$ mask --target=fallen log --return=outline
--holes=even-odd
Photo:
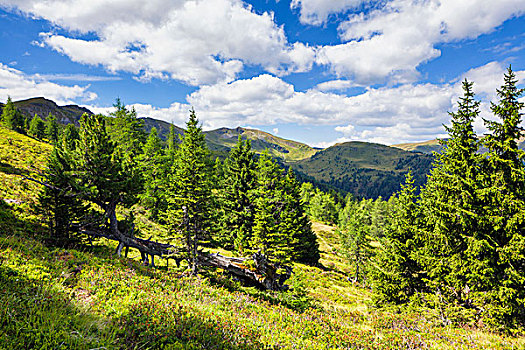
[[[240,278],[251,281],[264,289],[273,290],[285,290],[289,288],[283,283],[291,276],[292,268],[287,266],[282,267],[268,262],[264,255],[256,253],[250,258],[228,257],[215,253],[206,253],[200,252],[197,259],[199,265],[221,268]],[[250,261],[253,261],[253,266],[250,266]]]

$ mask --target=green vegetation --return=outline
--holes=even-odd
[[[480,141],[473,131],[473,121],[479,114],[479,103],[475,100],[471,82],[463,82],[464,94],[453,114],[445,149],[434,161],[428,182],[419,192],[411,171],[407,171],[400,191],[388,199],[365,199],[324,192],[307,183],[300,186],[291,168],[285,171],[266,152],[256,158],[249,142],[240,137],[224,162],[217,158],[214,166],[201,128],[193,109],[180,145],[175,142],[176,130],[172,126],[166,149],[153,127],[147,139],[142,122],[117,100],[114,118],[85,114],[80,121],[80,130],[68,125],[54,142],[54,147],[0,126],[0,303],[0,348],[157,349],[317,349],[348,348],[371,349],[424,348],[452,349],[463,348],[509,349],[525,348],[525,237],[525,178],[524,151],[519,149],[523,104],[518,100],[525,90],[518,89],[510,67],[492,110],[499,120],[485,122],[492,133]],[[389,148],[383,156],[358,143],[320,152],[320,160],[331,158],[381,171],[396,164],[399,176],[407,163],[422,161]],[[223,257],[264,253],[264,259],[236,258],[236,265],[207,265],[202,262],[220,252]],[[251,286],[258,279],[236,280],[230,273],[235,269],[261,274],[267,281]],[[155,266],[153,256],[176,258],[176,266],[161,262]],[[371,159],[344,153],[354,146]],[[261,287],[274,286],[275,276],[280,280],[276,291]],[[325,223],[310,222],[308,216],[324,219]],[[488,150],[483,156],[479,151],[481,145]],[[261,271],[260,264],[275,268]],[[407,157],[399,164],[399,153]]]
[[[346,142],[348,143],[337,144],[324,150],[320,151],[311,157],[291,164],[292,168],[309,181],[314,181],[329,188],[337,189],[358,197],[371,198],[376,198],[380,197],[387,198],[393,193],[398,191],[406,173],[411,171],[417,186],[424,184],[433,159],[433,156],[405,151],[399,149],[382,145],[362,142]]]

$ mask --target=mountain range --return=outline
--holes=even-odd
[[[207,144],[214,156],[225,157],[240,137],[251,140],[252,149],[259,154],[266,150],[285,167],[292,167],[303,181],[310,181],[326,189],[332,189],[345,193],[351,193],[358,197],[373,198],[381,197],[386,198],[399,189],[406,173],[410,170],[418,186],[424,184],[434,158],[429,154],[441,147],[436,139],[426,143],[402,144],[392,146],[363,142],[350,142],[340,143],[325,149],[319,149],[300,142],[284,139],[263,131],[239,127],[231,129],[223,127],[218,129],[205,132]],[[31,117],[37,114],[44,120],[50,113],[56,116],[58,121],[63,124],[73,123],[77,126],[82,113],[93,114],[89,109],[75,105],[58,106],[56,102],[40,97],[13,102],[25,116]],[[147,133],[155,126],[161,139],[166,140],[171,123],[147,117],[142,119]],[[177,134],[181,135],[185,132],[182,127],[174,126]]]

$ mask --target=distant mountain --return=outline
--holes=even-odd
[[[211,149],[221,148],[225,148],[231,149],[237,142],[239,135],[243,138],[251,141],[252,149],[257,153],[262,153],[266,148],[273,157],[282,159],[287,162],[293,162],[308,158],[315,154],[317,150],[303,143],[298,142],[281,138],[259,130],[238,127],[234,129],[222,128],[205,132],[207,141]]]
[[[351,193],[359,197],[372,198],[382,197],[387,198],[393,193],[400,189],[400,183],[404,182],[405,174],[410,170],[415,179],[415,183],[418,187],[426,182],[426,177],[430,170],[433,158],[431,155],[406,151],[396,148],[383,145],[363,142],[348,142],[338,144],[318,152],[310,158],[289,164],[305,179],[311,179],[325,186]]]
[[[25,116],[32,117],[37,113],[44,121],[50,113],[56,116],[59,123],[66,125],[71,123],[78,125],[81,115],[85,113],[89,114],[93,114],[89,109],[75,105],[58,106],[54,101],[46,99],[42,97],[38,97],[17,101],[14,102],[15,107],[21,111]],[[4,104],[0,103],[0,107],[3,108]]]
[[[429,140],[429,141],[410,143],[405,143],[393,145],[391,146],[393,147],[402,149],[406,151],[426,153],[429,154],[436,152],[440,153],[443,148],[443,146],[439,143],[438,139]]]
[[[260,155],[265,149],[285,167],[291,167],[299,173],[299,177],[305,180],[312,181],[323,187],[351,193],[359,197],[374,198],[381,196],[386,198],[399,189],[406,173],[411,169],[418,186],[424,183],[432,161],[432,156],[428,154],[439,146],[436,140],[420,143],[396,145],[392,147],[364,142],[349,142],[335,145],[323,150],[316,149],[300,142],[284,139],[260,130],[239,127],[234,129],[222,128],[205,132],[207,143],[214,156],[225,157],[238,140],[239,135],[244,139],[251,140],[253,150]],[[39,97],[14,102],[16,107],[29,117],[37,114],[44,119],[51,113],[55,115],[60,123],[65,124],[73,123],[77,125],[82,113],[94,114],[89,110],[75,105],[58,106],[54,101]],[[143,119],[147,133],[155,126],[161,139],[166,140],[171,123],[147,117]],[[175,126],[176,133],[180,135],[184,134],[184,129]]]
[[[418,152],[430,154],[434,152],[442,153],[441,152],[444,147],[440,145],[438,139],[426,141],[421,142],[407,143],[392,145],[391,147],[399,148],[407,151]],[[523,150],[525,150],[525,136],[521,137],[518,142],[518,147]],[[487,152],[487,148],[481,147],[479,151],[481,153]],[[481,136],[482,139],[484,136]]]

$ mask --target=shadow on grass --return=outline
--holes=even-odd
[[[0,306],[0,349],[87,349],[110,345],[113,341],[113,335],[105,326],[106,320],[86,313],[80,310],[63,294],[53,290],[41,281],[27,278],[22,274],[8,267],[0,265]]]

